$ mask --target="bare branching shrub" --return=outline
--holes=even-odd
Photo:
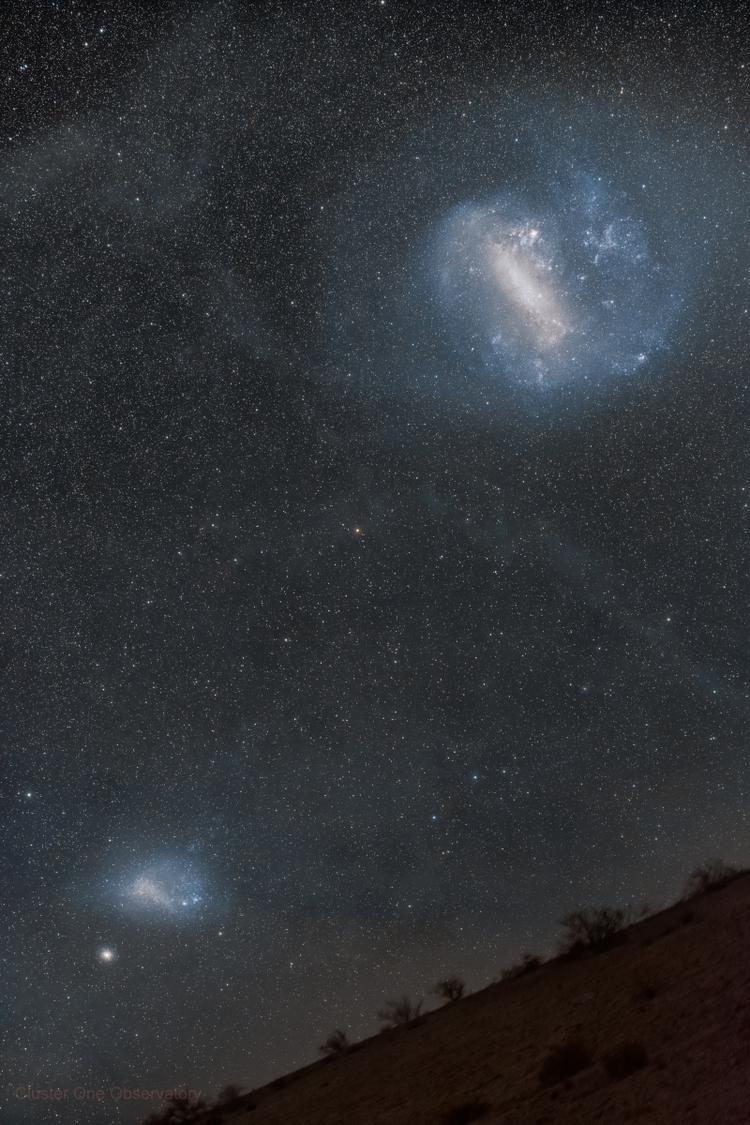
[[[492,1107],[488,1103],[482,1102],[470,1102],[455,1107],[448,1112],[443,1119],[443,1125],[468,1125],[485,1117]]]
[[[626,923],[626,912],[618,908],[601,907],[581,909],[571,912],[563,917],[560,924],[563,928],[559,943],[560,952],[567,953],[583,950],[603,949],[613,944]]]
[[[540,1070],[539,1077],[540,1085],[544,1087],[552,1086],[571,1078],[592,1065],[592,1057],[585,1044],[577,1040],[572,1040],[553,1049],[544,1061]]]
[[[351,1045],[347,1035],[342,1029],[335,1029],[318,1049],[321,1053],[328,1056],[334,1056],[342,1053],[348,1050]]]
[[[522,955],[520,961],[501,971],[500,980],[514,979],[536,970],[543,964],[543,959],[540,957],[527,952]]]
[[[412,1002],[409,997],[405,995],[397,999],[388,1001],[383,1008],[377,1014],[377,1018],[383,1023],[384,1027],[393,1027],[406,1026],[421,1017],[423,1001]]]
[[[642,1042],[628,1042],[620,1045],[609,1052],[603,1058],[603,1064],[609,1077],[615,1080],[622,1080],[648,1065],[648,1057],[646,1049]]]
[[[164,1106],[150,1114],[145,1120],[144,1125],[183,1125],[194,1120],[196,1115],[207,1108],[206,1103],[203,1099],[195,1098],[190,1095],[182,1096],[176,1095],[167,1100]]]
[[[742,873],[740,868],[726,863],[718,857],[707,861],[692,871],[688,877],[683,894],[683,898],[688,899],[707,892],[717,890],[724,886]]]
[[[217,1096],[215,1105],[219,1106],[223,1106],[235,1101],[241,1096],[242,1092],[241,1088],[233,1084],[229,1084],[221,1090]]]
[[[465,994],[465,982],[460,977],[452,976],[438,981],[433,990],[433,994],[448,1002],[451,1002],[459,999]]]

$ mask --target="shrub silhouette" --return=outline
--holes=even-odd
[[[224,1106],[236,1100],[240,1097],[242,1092],[241,1088],[233,1084],[229,1084],[222,1089],[217,1096],[215,1104],[218,1106]]]
[[[513,979],[534,971],[543,965],[543,959],[537,955],[533,955],[527,952],[523,954],[519,962],[512,965],[501,971],[500,980]]]
[[[603,1059],[604,1068],[611,1079],[618,1080],[623,1079],[643,1068],[648,1064],[648,1055],[642,1042],[628,1042],[620,1045],[606,1054]]]
[[[144,1121],[144,1125],[181,1125],[192,1121],[197,1113],[207,1108],[206,1102],[202,1099],[188,1096],[174,1096],[168,1099],[164,1106],[150,1114]]]
[[[539,1077],[540,1085],[544,1087],[555,1085],[572,1077],[592,1065],[592,1057],[587,1047],[581,1041],[572,1040],[553,1049],[544,1061],[540,1070]]]
[[[377,1017],[386,1028],[404,1026],[408,1025],[421,1016],[423,1004],[421,1000],[414,1003],[405,995],[397,999],[388,1001],[383,1008],[377,1013]]]
[[[625,910],[606,907],[580,909],[563,916],[560,923],[563,929],[559,944],[561,953],[569,953],[587,949],[603,949],[613,944],[625,925],[626,915]]]
[[[659,986],[652,981],[648,980],[641,980],[636,986],[633,996],[633,1000],[637,1003],[641,1003],[650,1001],[656,998],[659,994],[660,990]]]
[[[729,864],[718,858],[714,858],[695,868],[688,877],[683,894],[683,898],[688,899],[707,892],[717,890],[724,886],[742,873],[741,869]]]
[[[454,976],[438,981],[433,990],[434,994],[447,1002],[451,1002],[459,999],[465,994],[465,983],[460,977]]]
[[[488,1103],[480,1102],[471,1102],[457,1106],[449,1111],[443,1119],[443,1125],[467,1125],[482,1118],[490,1111],[491,1107]]]
[[[321,1053],[328,1056],[334,1056],[342,1053],[348,1050],[351,1045],[347,1035],[342,1029],[335,1029],[318,1049]]]

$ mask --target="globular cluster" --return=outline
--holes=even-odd
[[[363,1038],[391,996],[427,996],[436,980],[457,973],[480,988],[523,951],[551,952],[561,915],[577,906],[668,901],[694,866],[711,856],[748,863],[748,633],[747,80],[737,5],[584,3],[402,4],[394,2],[132,3],[12,5],[3,28],[0,107],[1,747],[5,782],[1,823],[4,1117],[9,1123],[139,1121],[154,1105],[73,1098],[73,1089],[253,1086],[310,1061],[334,1027]],[[72,1094],[43,1106],[25,1091],[56,1086]]]

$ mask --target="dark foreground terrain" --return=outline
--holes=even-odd
[[[750,1122],[750,876],[746,874],[721,887],[631,925],[612,948],[560,958],[515,979],[502,981],[426,1015],[411,1025],[380,1034],[347,1051],[280,1079],[196,1120],[245,1125],[455,1125],[475,1121],[490,1125],[579,1125],[635,1122],[644,1125]]]

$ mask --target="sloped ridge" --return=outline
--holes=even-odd
[[[320,1061],[201,1116],[202,1125],[457,1125],[479,1120],[487,1125],[617,1125],[621,1122],[737,1125],[750,1121],[750,876],[744,874],[718,888],[634,924],[607,951],[569,955],[460,999],[424,1016],[411,1025],[382,1033],[331,1058]]]

